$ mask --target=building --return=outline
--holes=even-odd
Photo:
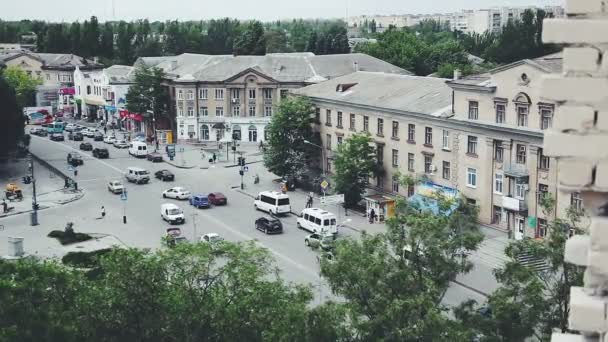
[[[36,46],[35,44],[31,44],[11,43],[0,43],[0,53],[12,52],[16,52],[24,50],[33,51],[35,51],[34,50]]]
[[[233,137],[242,141],[255,142],[265,140],[266,128],[277,106],[290,90],[325,81],[360,70],[407,74],[407,71],[375,58],[364,54],[325,55],[317,56],[311,53],[287,53],[285,54],[268,54],[264,56],[237,56],[227,55],[219,56],[188,54],[172,57],[139,58],[135,66],[142,64],[163,69],[167,74],[166,84],[169,88],[172,101],[172,112],[176,119],[176,132],[178,141],[231,141]],[[166,137],[159,136],[160,141]]]
[[[384,175],[373,179],[372,190],[404,196],[425,195],[439,188],[449,194],[460,193],[480,207],[479,221],[513,233],[515,239],[546,236],[547,221],[555,217],[556,212],[563,216],[569,206],[582,210],[582,202],[579,194],[566,195],[557,192],[557,161],[542,154],[543,131],[552,126],[555,104],[543,101],[540,96],[539,83],[542,75],[561,71],[561,54],[556,54],[533,60],[524,60],[500,67],[487,74],[461,79],[448,80],[436,78],[365,72],[358,72],[294,91],[296,95],[309,97],[316,106],[318,130],[326,150],[324,164],[331,173],[335,148],[354,132],[367,132],[372,135],[378,150],[378,159],[383,165]],[[398,173],[416,176],[425,180],[418,188],[403,189],[394,176]],[[540,201],[547,193],[556,198],[557,208],[549,215],[542,210]]]
[[[36,106],[52,106],[55,111],[59,109],[60,98],[59,94],[62,89],[74,87],[74,72],[77,67],[83,70],[99,70],[103,68],[102,65],[93,60],[88,60],[78,56],[70,54],[62,54],[36,53],[28,51],[12,51],[14,52],[0,53],[0,63],[8,67],[16,67],[23,70],[32,77],[40,79],[42,83],[39,87],[36,95],[37,101]]]

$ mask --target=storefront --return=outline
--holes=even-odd
[[[58,110],[64,114],[64,115],[68,115],[73,116],[75,113],[75,100],[74,102],[75,88],[73,87],[67,87],[65,88],[60,88],[59,93]]]
[[[374,222],[383,222],[387,219],[393,217],[394,215],[396,200],[393,198],[379,194],[365,197],[366,207],[366,211],[369,219],[372,209],[374,213]]]
[[[143,133],[143,123],[144,119],[141,114],[131,113],[126,110],[119,110],[120,122],[120,126],[124,129],[130,132],[139,133]]]

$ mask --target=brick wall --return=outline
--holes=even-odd
[[[606,0],[566,0],[566,12],[569,18],[544,20],[543,42],[566,44],[564,51],[564,74],[547,76],[543,81],[542,97],[560,104],[557,109],[553,131],[547,132],[544,143],[545,154],[558,158],[560,167],[558,176],[560,191],[569,192],[581,191],[587,214],[592,217],[588,235],[573,236],[566,244],[565,257],[567,262],[587,267],[584,279],[584,287],[571,287],[569,329],[581,331],[581,335],[555,333],[551,340],[555,342],[586,341],[608,342],[608,130],[608,9]]]

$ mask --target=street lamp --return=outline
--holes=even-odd
[[[325,172],[325,163],[324,150],[322,146],[318,145],[307,140],[304,140],[304,143],[309,145],[314,146],[320,149],[321,150],[321,154],[322,162],[321,161],[322,173],[325,178],[326,173]]]

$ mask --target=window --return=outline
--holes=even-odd
[[[249,116],[252,117],[256,116],[256,107],[254,106],[249,106]]]
[[[377,162],[380,164],[382,164],[384,159],[384,147],[381,145],[377,145],[376,150]]]
[[[187,128],[188,136],[192,137],[190,138],[194,137],[195,133],[195,126],[193,125],[188,125]]]
[[[332,110],[328,109],[326,111],[326,126],[330,126],[332,125],[331,120],[331,111]]]
[[[327,134],[326,137],[326,148],[327,150],[331,150],[331,143],[332,141],[331,134]]]
[[[87,95],[90,95],[91,93],[91,86],[87,86]]]
[[[432,161],[433,157],[430,155],[425,154],[424,157],[424,169],[426,174],[432,174],[434,170],[433,169]]]
[[[356,128],[356,119],[355,114],[350,113],[350,119],[349,128],[354,131]]]
[[[499,224],[502,220],[502,208],[499,206],[493,206],[493,212],[492,223],[495,224]]]
[[[369,132],[369,118],[368,116],[364,116],[363,129],[364,132]]]
[[[199,98],[205,100],[208,98],[208,89],[204,88],[200,89],[199,90]]]
[[[201,107],[199,113],[202,116],[208,116],[208,108],[206,107]]]
[[[50,81],[51,76],[50,78],[51,75],[47,73],[46,76],[46,80],[49,81]]]
[[[526,162],[526,149],[527,151],[526,145],[521,144],[517,144],[517,149],[516,162],[519,164],[525,164]]]
[[[273,99],[272,98],[272,89],[263,89],[263,93],[264,99],[269,100]]]
[[[184,116],[184,112],[183,108],[178,108],[178,112],[177,115],[178,117],[182,117]]]
[[[432,128],[428,127],[425,127],[425,145],[428,146],[432,146]]]
[[[193,117],[194,115],[194,108],[192,107],[188,107],[187,111],[188,117]]]
[[[468,136],[467,153],[468,154],[477,156],[477,148],[478,138],[475,136]]]
[[[576,192],[571,194],[571,207],[575,210],[580,213],[583,211],[583,201],[580,192]]]
[[[32,71],[26,71],[26,72],[29,78],[30,77],[32,76]]]
[[[396,193],[400,192],[399,191],[399,177],[397,176],[393,176],[392,181],[392,191]]]
[[[415,193],[415,189],[414,185],[408,185],[407,196],[410,197],[414,195]]]
[[[216,116],[218,117],[222,117],[224,116],[224,112],[223,107],[216,107]]]
[[[443,179],[450,180],[451,176],[451,163],[446,161],[443,161],[442,174]]]
[[[413,143],[415,143],[415,125],[413,124],[408,124],[408,142]]]
[[[506,109],[505,104],[501,103],[497,103],[495,106],[496,110],[496,123],[500,124],[505,123]]]
[[[343,113],[341,112],[337,112],[337,126],[338,128],[342,128],[343,127],[342,123],[343,125]]]
[[[343,137],[341,136],[337,136],[337,144],[340,145],[343,143]]]
[[[468,118],[472,120],[478,120],[479,108],[479,103],[476,101],[469,101],[469,111]]]
[[[383,120],[382,118],[378,118],[377,121],[377,135],[379,136],[383,136]]]
[[[239,117],[240,115],[240,108],[239,106],[236,106],[232,107],[232,115],[235,117]]]
[[[548,185],[539,183],[538,188],[538,198],[537,200],[539,205],[542,203],[545,198],[549,195],[548,186]]]
[[[231,92],[231,98],[234,99],[240,99],[240,90],[238,89],[232,89]]]
[[[543,153],[543,149],[539,148],[539,153],[538,151],[539,157],[539,168],[545,170],[549,170],[550,168],[550,157],[544,155]]]
[[[394,167],[398,167],[398,150],[394,149],[392,151],[392,166]]]
[[[474,168],[467,168],[467,186],[472,188],[476,188],[477,182],[477,170]]]
[[[408,153],[408,171],[412,171],[412,173],[415,169],[414,168],[415,155],[412,153]]]
[[[249,98],[250,99],[256,99],[256,89],[250,89],[248,90]]]
[[[179,89],[181,90],[178,90],[178,100],[182,100],[183,98],[183,90]],[[87,88],[89,88],[88,85]]]
[[[273,110],[272,106],[266,106],[264,109],[264,113],[265,117],[271,117],[273,112]]]
[[[552,126],[553,110],[550,108],[541,108],[541,124],[540,126],[541,130],[545,130],[551,128]]]
[[[539,219],[541,218],[537,219],[537,227],[535,236],[538,238],[543,238],[546,236],[547,232],[548,225],[547,224],[547,220],[545,219]]]
[[[392,124],[392,138],[394,139],[398,139],[399,135],[399,122],[395,121],[393,121]]]
[[[529,107],[527,106],[519,106],[517,107],[518,119],[518,126],[525,127],[529,126],[528,125],[528,119]]]
[[[192,89],[191,91],[190,89],[187,93],[187,100],[193,100],[194,97]]]
[[[442,141],[442,149],[450,151],[450,135],[448,130],[443,130]]]
[[[494,189],[494,193],[503,195],[504,185],[504,175],[501,173],[496,173],[495,176]]]
[[[328,158],[326,158],[326,171],[327,173],[331,173],[331,160],[328,156]]]
[[[524,200],[527,186],[527,184],[522,181],[516,180],[515,187],[515,198],[516,198],[520,200]]]
[[[504,154],[504,149],[502,145],[502,141],[498,140],[494,140],[494,157],[495,161],[499,162],[503,162]]]
[[[224,89],[215,89],[215,96],[216,100],[223,100],[224,98]]]
[[[280,90],[280,96],[282,99],[286,98],[288,94],[288,90],[287,89],[284,89]]]

